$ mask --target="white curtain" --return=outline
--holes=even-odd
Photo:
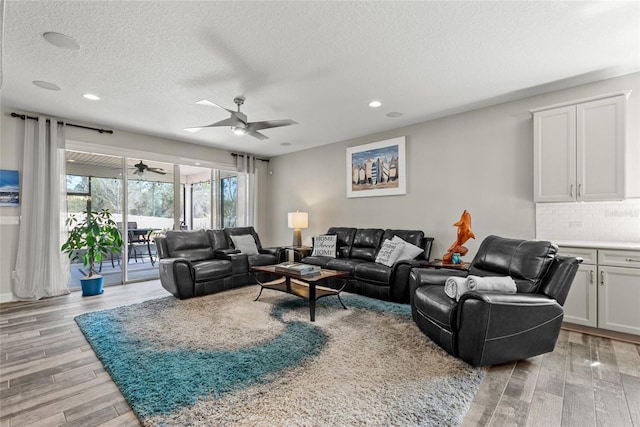
[[[12,275],[14,295],[21,300],[32,300],[69,293],[68,284],[70,274],[68,258],[60,249],[66,238],[66,231],[64,223],[66,219],[65,128],[64,124],[54,119],[41,116],[36,120],[25,119],[24,149],[22,175],[21,206],[21,220],[16,265]]]
[[[255,157],[247,155],[237,155],[237,169],[238,173],[237,180],[237,226],[255,226],[255,200],[256,194],[255,189],[256,185],[255,170]]]

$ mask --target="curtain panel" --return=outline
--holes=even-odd
[[[255,212],[256,196],[255,189],[256,185],[255,162],[255,157],[247,155],[237,155],[237,208],[236,214],[237,216],[237,226],[256,226],[255,221]]]
[[[67,236],[65,225],[66,213],[65,129],[65,125],[55,119],[39,116],[37,120],[25,120],[21,199],[21,222],[19,232],[16,265],[12,274],[14,295],[21,300],[35,300],[69,293],[68,285],[70,274],[68,257],[60,250]]]

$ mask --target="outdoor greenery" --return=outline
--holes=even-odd
[[[237,223],[237,177],[229,177],[221,179],[221,190],[222,194],[221,201],[222,227],[235,227]]]
[[[71,175],[67,175],[67,208],[70,213],[80,213],[90,209],[94,211],[99,211],[105,209],[114,214],[121,214],[123,210],[122,202],[123,198],[122,180],[118,178],[106,178]],[[160,182],[145,180],[129,180],[128,197],[129,215],[163,218],[173,218],[174,212],[174,192],[172,183]],[[219,200],[221,216],[222,227],[231,227],[236,225],[237,178],[232,176],[221,179],[220,194],[213,197]],[[210,193],[212,189],[209,181],[193,184],[192,191],[193,214],[194,219],[211,218],[212,212]],[[184,195],[182,187],[180,193]]]

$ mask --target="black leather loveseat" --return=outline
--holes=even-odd
[[[374,298],[404,303],[409,303],[409,290],[408,286],[409,276],[412,268],[426,265],[429,259],[433,238],[424,236],[424,232],[417,230],[402,230],[369,228],[363,229],[344,227],[330,227],[326,235],[337,235],[336,257],[322,256],[307,256],[300,261],[307,264],[319,265],[324,268],[342,271],[346,271],[350,273],[345,290]],[[376,256],[386,239],[392,240],[394,235],[409,243],[423,249],[421,253],[413,259],[396,262],[390,267],[375,262]],[[327,283],[332,287],[340,287],[344,284],[342,280]]]
[[[155,238],[159,259],[159,272],[162,286],[177,298],[184,299],[213,293],[254,283],[256,279],[264,282],[276,278],[263,273],[250,274],[250,268],[254,266],[270,265],[278,263],[282,248],[263,248],[258,235],[252,227],[237,227],[214,230],[168,231],[165,236]],[[240,236],[251,236],[255,245],[255,253],[243,253],[235,247],[233,238]]]

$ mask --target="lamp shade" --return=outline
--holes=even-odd
[[[300,212],[292,212],[288,213],[288,227],[290,228],[297,229],[308,228],[308,213],[304,212]]]

